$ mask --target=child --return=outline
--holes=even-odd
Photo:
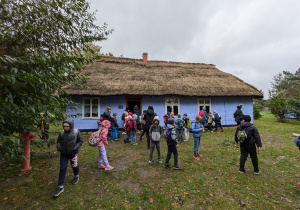
[[[167,126],[167,122],[170,117],[170,112],[166,112],[168,113],[163,116],[164,117],[164,121],[165,127]]]
[[[204,126],[201,122],[203,117],[197,116],[195,122],[194,120],[191,124],[192,130],[194,141],[194,153],[193,157],[197,160],[198,160],[203,156],[198,154],[198,149],[200,145],[200,138],[202,135],[203,129],[204,131]]]
[[[164,166],[166,168],[171,168],[169,165],[169,161],[171,157],[171,156],[173,152],[174,158],[174,169],[179,170],[183,169],[178,165],[178,153],[177,149],[179,146],[177,143],[176,134],[175,121],[173,117],[169,118],[167,124],[168,122],[165,132],[165,137],[167,141],[168,149],[167,157],[165,161]]]
[[[134,145],[139,145],[136,142],[136,136],[137,126],[136,121],[137,115],[134,114],[133,116],[129,115],[128,118],[128,119],[125,124],[126,124],[126,128],[127,134],[126,138],[124,139],[124,143],[130,142],[130,137],[132,132],[132,139],[131,144]]]
[[[123,114],[122,116],[123,124],[124,126],[125,124],[125,123],[128,118],[128,112],[126,110],[128,109],[126,109]],[[124,134],[126,134],[126,132],[121,133]]]
[[[215,131],[217,131],[217,127],[219,126],[222,132],[224,131],[221,124],[221,117],[216,111],[215,109],[213,112],[213,118],[212,116],[214,123],[215,121]]]
[[[150,135],[151,139],[151,144],[150,157],[149,161],[150,165],[152,163],[152,159],[155,146],[156,146],[157,151],[158,155],[158,162],[161,163],[162,163],[161,159],[160,158],[160,139],[163,133],[163,129],[162,128],[159,124],[159,117],[157,116],[155,116],[153,120],[153,126],[152,124],[149,130]]]
[[[117,113],[113,113],[114,123],[111,123],[111,127],[110,127],[112,130],[112,141],[119,141],[118,136],[118,131],[117,131],[119,127],[118,123],[117,122],[117,118],[118,114]]]
[[[60,168],[58,186],[57,190],[54,192],[53,197],[58,197],[64,190],[63,186],[65,178],[65,176],[67,171],[68,161],[70,161],[74,173],[74,177],[73,184],[77,184],[79,180],[79,175],[78,154],[78,150],[81,146],[83,142],[83,139],[79,130],[74,128],[74,122],[72,118],[68,118],[63,121],[63,131],[61,131],[58,137],[57,142],[57,150],[61,153],[60,156]]]
[[[185,124],[184,120],[182,119],[180,114],[176,115],[178,116],[178,118],[175,123],[176,128],[177,138],[178,142],[181,143],[183,142],[183,131]]]
[[[107,145],[108,145],[107,137],[108,133],[108,129],[110,128],[110,121],[106,120],[105,119],[102,123],[102,130],[100,133],[100,141],[98,145],[99,153],[99,163],[98,168],[108,170],[112,170],[115,168],[111,166],[110,166],[108,161],[107,158],[105,147]],[[103,164],[104,161],[104,166]]]
[[[208,112],[208,120],[207,120],[209,131],[213,132],[213,124],[212,126],[213,120],[211,112]]]
[[[191,122],[189,118],[186,113],[183,115],[183,120],[185,121],[185,125],[184,129],[185,139],[184,141],[188,141],[189,139],[189,127]]]
[[[247,139],[242,142],[240,142],[240,160],[239,171],[240,173],[244,173],[246,172],[245,167],[245,163],[249,154],[251,158],[253,167],[254,167],[254,174],[258,176],[261,172],[258,167],[258,162],[257,151],[260,151],[262,146],[260,136],[258,131],[256,127],[251,124],[251,117],[248,115],[243,115],[242,120],[243,118],[244,122],[241,122],[239,126],[237,127],[235,135],[235,141],[237,145],[239,141],[238,138],[239,131],[244,131],[246,134],[246,138]]]

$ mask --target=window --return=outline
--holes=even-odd
[[[206,109],[207,113],[210,112],[211,112],[211,99],[209,98],[198,98],[198,112],[199,114],[201,110],[204,106]]]
[[[181,113],[179,113],[180,107],[180,99],[178,98],[165,98],[165,109],[166,113],[168,112],[172,113],[173,112],[176,117],[177,115]]]
[[[83,98],[83,100],[82,107],[83,105],[82,112],[82,119],[96,119],[100,118],[100,102],[99,98]]]

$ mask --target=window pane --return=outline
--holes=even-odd
[[[92,108],[92,117],[98,117],[98,105],[93,105]]]
[[[199,104],[204,104],[204,99],[199,99]]]
[[[178,115],[178,106],[173,106],[174,111],[174,115]]]
[[[92,104],[93,106],[96,105],[98,106],[98,99],[92,99]]]
[[[172,107],[171,106],[167,106],[167,112],[171,112],[170,113],[172,112]]]
[[[210,108],[210,106],[205,106],[206,108],[207,113],[211,111]]]
[[[90,117],[90,105],[84,105],[84,117]]]
[[[209,99],[205,99],[205,104],[207,104],[205,105],[210,104],[210,100]]]
[[[84,102],[84,104],[88,104],[89,106],[90,103],[90,99],[85,99]]]

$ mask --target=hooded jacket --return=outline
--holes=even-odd
[[[160,120],[159,122],[159,117],[157,116],[155,116],[153,120],[153,126],[152,124],[149,130],[149,134],[151,139],[151,141],[155,141],[156,142],[160,141],[161,137],[163,133],[163,129],[162,128],[159,124]],[[154,121],[156,120],[158,121],[158,125],[156,126],[154,125]]]
[[[70,125],[70,130],[68,131],[61,131],[58,137],[57,142],[57,150],[61,152],[61,154],[73,154],[78,153],[78,149],[79,149],[83,142],[83,139],[79,130],[75,131],[74,126],[74,122],[72,118],[68,118],[64,120],[62,124],[67,123]],[[75,135],[77,132],[77,137],[75,137]]]
[[[106,120],[104,120],[101,125],[102,125],[102,129],[100,133],[100,141],[98,145],[99,147],[103,146],[108,145],[107,137],[109,128],[110,128],[110,121]]]
[[[256,144],[258,148],[259,147],[262,147],[260,136],[258,131],[256,127],[254,126],[249,122],[241,122],[241,124],[237,127],[235,135],[235,139],[236,143],[238,143],[238,139],[237,137],[238,131],[245,130],[247,135],[247,139],[242,143],[240,144]]]
[[[149,129],[152,124],[154,117],[158,115],[153,111],[155,110],[151,109],[148,109],[145,115],[144,116],[144,120],[146,121],[145,128],[145,129]]]
[[[238,122],[242,121],[243,113],[241,110],[242,109],[237,109],[233,115],[235,119],[236,122]]]
[[[111,124],[109,124],[113,127],[118,127],[118,123],[117,125],[115,125],[116,121],[115,123],[115,118],[110,115],[110,112],[105,112],[101,115],[103,116],[103,120],[107,120],[110,121]]]
[[[202,131],[199,130],[201,127],[204,131],[204,127],[202,123],[201,122],[197,123],[194,119],[191,123],[192,133],[193,131],[193,137],[198,138],[200,138],[202,135]]]
[[[166,129],[167,130],[171,130],[172,141],[171,142],[167,141],[167,145],[177,145],[177,139],[176,130],[175,126],[171,124],[167,124]]]
[[[140,110],[138,107],[134,107],[136,108],[133,108],[133,114],[137,114],[135,115],[140,116],[141,115]]]

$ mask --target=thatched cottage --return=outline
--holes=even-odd
[[[144,52],[143,59],[135,59],[115,57],[103,57],[89,65],[80,74],[91,73],[90,79],[85,85],[89,86],[89,89],[82,89],[78,87],[70,86],[65,86],[64,90],[73,97],[74,101],[83,105],[76,110],[83,115],[74,119],[77,128],[83,130],[97,129],[97,121],[107,106],[111,107],[112,111],[118,113],[118,122],[121,128],[123,123],[121,117],[126,107],[132,110],[134,105],[138,105],[141,111],[146,110],[149,105],[153,105],[154,110],[161,119],[165,113],[174,111],[175,115],[187,113],[190,118],[194,119],[204,105],[208,111],[216,110],[222,117],[222,125],[235,125],[233,114],[236,109],[237,105],[242,105],[244,114],[253,115],[253,98],[261,98],[264,96],[256,88],[236,77],[230,74],[221,71],[212,64],[194,63],[186,63],[162,61],[151,61],[147,59],[148,55]],[[77,113],[67,109],[68,114],[73,114]]]

